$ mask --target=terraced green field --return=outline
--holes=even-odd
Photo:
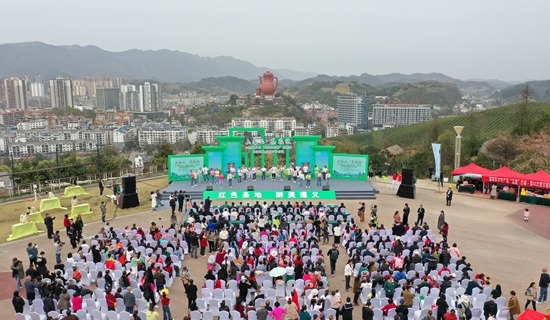
[[[501,134],[510,133],[517,126],[518,109],[521,106],[516,105],[513,105],[480,112],[445,118],[441,118],[427,122],[406,126],[398,127],[346,137],[342,137],[336,138],[336,140],[353,142],[359,149],[366,145],[379,149],[383,149],[396,144],[406,150],[421,146],[425,146],[434,141],[435,137],[447,131],[453,131],[453,126],[464,126],[463,136],[474,134],[479,136],[482,140],[493,138]],[[550,104],[546,103],[531,103],[528,107],[528,113],[534,123],[545,114],[550,114]]]

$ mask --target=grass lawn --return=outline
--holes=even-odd
[[[0,239],[0,243],[5,243],[8,236],[11,232],[11,225],[19,223],[20,215],[25,212],[27,207],[31,206],[35,206],[38,211],[40,204],[40,199],[35,203],[33,197],[29,197],[29,199],[1,205],[0,226],[0,234],[3,235]],[[133,208],[121,210],[117,210],[117,216],[122,216],[144,211],[151,210],[151,204],[149,198],[151,191],[164,188],[168,185],[167,177],[162,177],[141,181],[137,181],[137,188],[139,192],[140,206]],[[85,190],[90,194],[77,196],[79,204],[89,203],[93,212],[91,215],[83,215],[84,224],[94,221],[99,221],[101,217],[99,206],[102,200],[107,202],[107,219],[112,218],[115,207],[107,198],[99,196],[99,189],[97,186]],[[60,198],[61,205],[68,210],[57,209],[49,211],[55,218],[54,226],[55,230],[63,228],[63,219],[65,214],[70,214],[71,202],[71,198],[63,198],[63,190],[55,195]],[[41,231],[46,231],[44,224],[37,224],[37,228]],[[104,189],[104,195],[113,194],[112,189]]]

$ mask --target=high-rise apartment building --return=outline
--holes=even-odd
[[[43,97],[44,95],[44,84],[40,82],[34,82],[30,84],[30,93],[31,97]]]
[[[6,109],[27,109],[27,80],[18,78],[5,78],[3,86],[4,90],[4,97],[6,105]]]
[[[158,84],[146,82],[142,85],[140,85],[139,89],[141,101],[140,108],[140,112],[155,112],[160,110],[160,95],[159,88]]]
[[[347,125],[347,124],[356,126],[360,128],[366,129],[368,122],[368,112],[369,104],[368,97],[346,96],[337,96],[337,106],[338,120],[339,124],[343,125]]]
[[[128,111],[140,111],[140,93],[136,89],[136,85],[121,85],[120,90],[120,102],[121,110]]]
[[[372,127],[377,128],[392,127],[396,126],[412,124],[432,120],[431,111],[430,105],[399,103],[392,103],[382,104],[378,103],[372,105]]]
[[[120,90],[116,88],[96,88],[96,100],[97,102],[96,106],[98,110],[120,110]]]
[[[50,88],[51,104],[52,108],[57,108],[61,107],[74,106],[73,98],[72,85],[72,80],[67,78],[57,78],[54,80],[50,80]]]

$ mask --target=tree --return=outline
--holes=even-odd
[[[516,140],[512,137],[508,135],[504,135],[497,138],[488,141],[484,143],[481,149],[481,152],[487,155],[491,160],[501,164],[509,166],[512,161],[517,157],[520,152],[518,144]]]
[[[532,92],[527,84],[526,86],[521,92],[522,103],[518,105],[518,109],[516,113],[516,119],[518,120],[516,128],[513,131],[514,134],[519,136],[528,135],[532,132],[533,127],[532,118],[529,112],[529,103],[532,97]]]
[[[172,145],[166,142],[163,143],[157,146],[157,149],[155,155],[153,156],[152,163],[155,164],[161,164],[166,165],[167,163],[167,159],[168,155],[171,155],[175,153],[173,149]]]
[[[236,104],[236,102],[239,97],[237,95],[233,94],[231,95],[230,95],[228,103],[231,105],[235,106]]]
[[[203,149],[201,144],[195,143],[195,144],[192,149],[191,148],[190,154],[205,154],[205,153],[204,149]]]

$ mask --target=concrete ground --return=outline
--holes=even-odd
[[[395,197],[395,190],[390,190],[390,184],[374,181],[373,185],[380,190],[376,200],[366,201],[368,206],[375,202],[379,208],[379,221],[387,226],[391,225],[393,212],[397,210],[401,211],[405,203],[409,203],[412,212],[409,220],[416,220],[416,210],[421,203],[426,209],[426,220],[430,226],[434,227],[440,210],[445,210],[447,220],[450,226],[449,241],[456,242],[461,252],[473,266],[475,272],[482,272],[491,277],[493,285],[500,284],[506,296],[511,289],[517,291],[521,304],[525,303],[522,293],[531,281],[537,282],[542,267],[550,267],[548,256],[550,229],[550,208],[546,207],[526,205],[502,200],[490,200],[485,196],[455,193],[452,207],[445,207],[445,192],[447,185],[439,191],[435,183],[428,181],[417,181],[417,198],[413,200]],[[10,265],[13,257],[20,257],[27,269],[28,263],[25,251],[26,244],[30,241],[38,243],[41,249],[47,251],[47,257],[50,264],[54,261],[53,246],[44,233],[37,236],[0,245],[0,268],[3,272],[0,276],[3,285],[0,289],[0,319],[14,319],[14,312],[11,303],[11,294],[15,286],[15,281],[11,278]],[[151,221],[161,219],[161,224],[169,225],[169,214],[168,209],[151,213],[150,211],[115,219],[111,224],[116,227],[122,228],[135,222],[141,225],[149,225]],[[187,303],[181,283],[177,280],[169,291],[172,298],[171,309],[175,319],[182,319],[187,313],[186,307]],[[203,285],[203,277],[206,271],[206,256],[198,259],[186,259],[185,262],[199,287]],[[345,300],[343,269],[346,259],[341,258],[336,266],[340,270],[334,278],[329,279],[331,288],[340,289]],[[84,233],[86,237],[90,237],[102,227],[102,223],[92,223],[85,226]],[[355,214],[359,201],[344,201],[351,212]],[[526,206],[530,208],[531,215],[529,223],[523,221],[522,213]],[[355,308],[355,318],[360,319],[360,308]],[[545,310],[549,305],[540,305],[540,310]],[[69,250],[65,248],[64,257]]]

